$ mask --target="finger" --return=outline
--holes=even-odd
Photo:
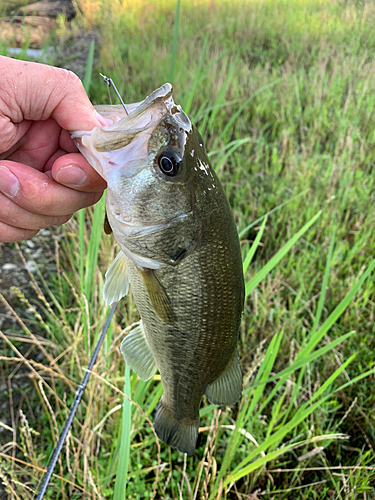
[[[15,127],[13,123],[9,119],[5,119],[1,117],[1,108],[0,111],[0,127],[2,132],[0,140],[0,160],[6,159],[16,151],[17,151],[19,147],[23,145],[24,141],[24,136],[32,125],[32,122],[24,120]]]
[[[0,242],[11,242],[20,241],[31,238],[37,234],[40,230],[32,230],[22,229],[15,227],[9,225],[0,221]]]
[[[81,82],[77,75],[67,70],[37,63],[22,61],[0,56],[0,72],[3,76],[2,87],[4,94],[11,97],[0,109],[3,115],[9,117],[13,123],[19,123],[23,120],[45,120],[52,116],[59,124],[63,128],[67,130],[89,130],[101,124],[96,117],[94,108],[88,98]]]
[[[62,149],[69,153],[78,152],[78,150],[74,142],[71,138],[71,136],[70,132],[64,129],[61,129],[59,144]]]
[[[12,162],[5,160],[0,163],[0,191],[15,203],[26,210],[34,213],[43,215],[60,216],[68,215],[84,207],[94,204],[101,198],[102,192],[83,192],[63,186],[44,173],[22,164]]]
[[[106,183],[103,179],[90,165],[80,153],[70,153],[72,154],[63,155],[56,159],[52,167],[52,177],[59,183],[80,191],[93,192],[102,192],[106,187]]]
[[[28,211],[18,205],[4,195],[0,193],[0,221],[14,227],[21,229],[37,230],[53,225],[58,225],[66,223],[70,218],[72,214],[61,216],[40,215]]]
[[[22,144],[11,154],[5,159],[31,166],[42,171],[46,163],[58,148],[61,127],[51,118],[47,119],[49,120],[34,122],[31,125],[23,138]]]
[[[49,172],[49,178],[53,178],[52,177],[51,171],[54,164],[57,159],[67,154],[66,151],[62,150],[63,149],[58,149],[49,159],[46,163],[43,169],[44,174],[45,173]]]

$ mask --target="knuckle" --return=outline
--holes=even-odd
[[[12,212],[13,202],[3,195],[1,195],[0,200],[0,208],[1,220],[4,222],[11,222],[9,223],[15,222],[13,215],[12,217]]]
[[[79,93],[85,92],[83,86],[83,85],[79,77],[73,72],[69,70],[60,68],[61,72],[62,72],[60,84],[63,89],[66,90],[66,93],[72,93],[81,92]]]
[[[65,76],[67,82],[71,85],[76,85],[80,87],[82,86],[82,84],[80,79],[77,74],[76,75],[73,71],[66,69],[62,69],[63,72]]]

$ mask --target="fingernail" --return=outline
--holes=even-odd
[[[20,186],[18,178],[5,166],[0,166],[0,191],[4,193],[7,197],[15,197],[19,190]]]
[[[79,167],[75,165],[64,167],[59,170],[56,175],[56,180],[60,183],[65,185],[74,186],[82,186],[85,182],[87,180],[87,176],[86,172]]]

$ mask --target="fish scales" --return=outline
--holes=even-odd
[[[168,325],[157,316],[150,302],[144,285],[133,263],[127,260],[134,299],[146,328],[146,336],[154,355],[165,389],[165,403],[180,419],[183,415],[196,416],[201,398],[207,386],[217,378],[229,362],[237,343],[237,338],[230,333],[238,330],[241,310],[242,285],[235,276],[229,278],[226,273],[228,262],[237,259],[237,265],[241,265],[241,254],[233,255],[231,251],[231,238],[238,236],[226,231],[228,241],[223,241],[222,231],[209,225],[198,250],[186,258],[175,269],[163,268],[155,272],[160,282],[168,292],[175,318],[175,325]],[[195,402],[182,405],[179,400],[179,393],[187,392]],[[217,210],[216,219],[227,229],[223,215]]]
[[[155,429],[160,439],[183,452],[193,454],[196,445],[199,423],[199,406],[204,393],[212,403],[227,405],[235,404],[241,396],[242,378],[237,349],[238,335],[244,299],[244,286],[239,241],[231,210],[220,182],[211,168],[200,136],[180,107],[173,103],[170,84],[166,84],[139,103],[128,106],[130,116],[125,118],[118,107],[98,108],[108,120],[108,127],[98,127],[90,132],[74,132],[72,136],[80,150],[108,184],[106,205],[108,222],[121,251],[107,272],[103,295],[108,304],[127,294],[129,282],[142,322],[124,338],[121,348],[126,362],[143,380],[150,378],[157,367],[160,373],[164,391],[155,416]]]

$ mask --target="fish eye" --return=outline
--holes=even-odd
[[[158,164],[160,169],[165,175],[170,176],[175,176],[179,172],[181,160],[177,153],[173,152],[163,152],[158,159]]]

